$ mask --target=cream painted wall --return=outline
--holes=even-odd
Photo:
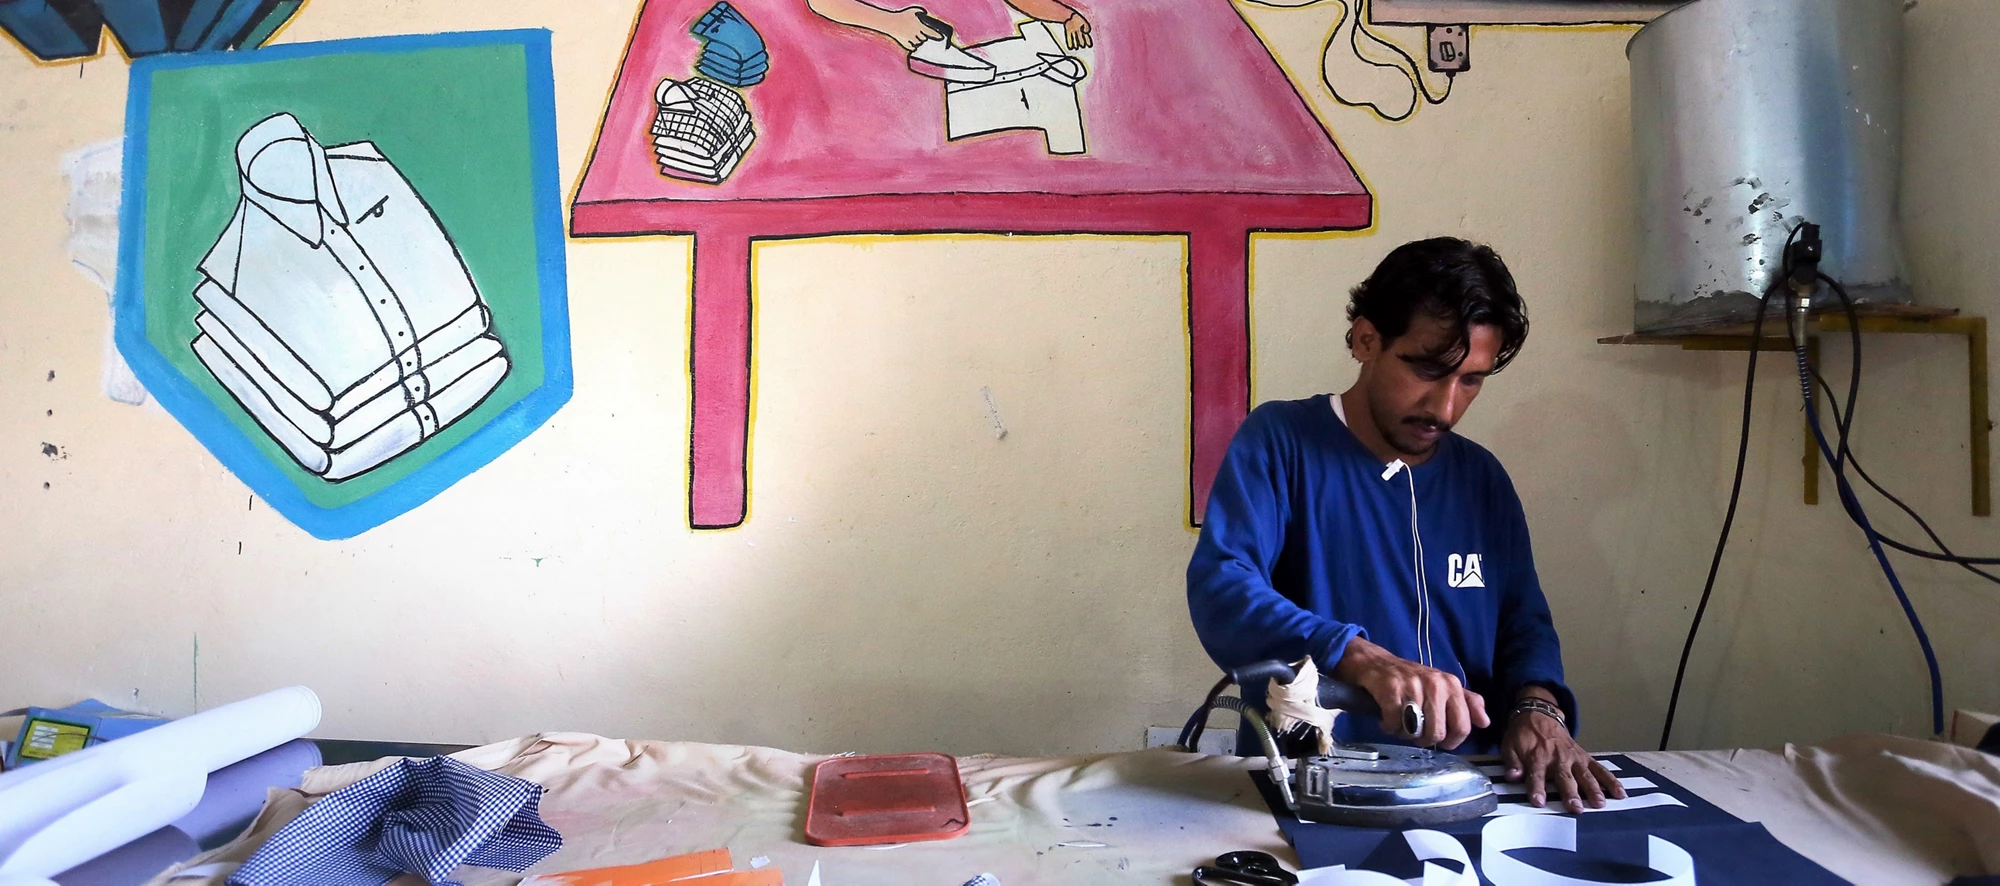
[[[422,508],[347,542],[316,542],[259,503],[162,410],[117,405],[98,392],[104,300],[65,260],[63,153],[120,133],[126,68],[116,60],[44,69],[0,51],[0,282],[0,564],[0,706],[92,696],[174,716],[290,682],[313,685],[329,706],[322,735],[478,742],[547,729],[831,749],[1039,753],[1137,747],[1145,725],[1178,724],[1213,677],[1186,621],[1181,574],[1194,536],[1180,525],[1187,420],[1180,242],[1163,238],[898,238],[760,247],[753,519],[740,531],[694,534],[685,525],[687,242],[671,239],[570,244],[577,396],[545,429]],[[1728,488],[1742,358],[1593,344],[1629,327],[1632,239],[1623,30],[1477,29],[1474,67],[1449,101],[1393,127],[1306,90],[1380,201],[1373,235],[1260,241],[1253,257],[1256,397],[1290,397],[1344,387],[1353,373],[1338,344],[1345,290],[1396,242],[1442,232],[1485,238],[1507,255],[1530,299],[1535,335],[1463,426],[1507,462],[1524,497],[1592,745],[1650,747]],[[1779,358],[1770,360],[1743,511],[1684,700],[1680,745],[1759,745],[1863,730],[1926,731],[1922,665],[1886,587],[1836,508],[1799,505],[1796,412]],[[1957,64],[2000,19],[1986,0],[1925,0],[1911,12],[1908,238],[1921,300],[1994,314],[1994,156],[2000,104]],[[1874,469],[1964,547],[2000,548],[1994,521],[1966,517],[1963,354],[1947,341],[1871,339],[1858,445]],[[485,27],[553,28],[562,170],[574,181],[623,44],[633,3],[344,2],[312,4],[283,41]],[[2000,708],[2000,591],[1950,570],[1899,562],[1943,656],[1952,704]],[[1333,9],[1250,10],[1293,70],[1311,70]],[[995,440],[980,389],[990,388],[1008,434]]]

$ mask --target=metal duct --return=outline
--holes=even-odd
[[[1897,210],[1901,128],[1902,0],[1697,0],[1663,15],[1641,29],[1626,47],[1631,70],[1633,135],[1639,176],[1640,248],[1635,296],[1636,330],[1662,333],[1753,316],[1758,298],[1780,270],[1787,233],[1803,219],[1822,225],[1826,251],[1821,270],[1840,280],[1860,302],[1908,303]]]

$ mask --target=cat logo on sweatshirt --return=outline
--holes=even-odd
[[[1475,553],[1470,554],[1451,554],[1448,559],[1448,585],[1453,588],[1485,588],[1482,571],[1482,555]]]

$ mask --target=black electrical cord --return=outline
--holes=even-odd
[[[1936,561],[1954,563],[1960,565],[2000,565],[2000,558],[1959,556],[1948,552],[1941,553],[1915,547],[1886,537],[1882,537],[1883,543],[1892,548],[1913,556]]]
[[[1843,477],[1844,465],[1851,457],[1850,431],[1854,417],[1862,364],[1860,334],[1860,322],[1856,305],[1841,283],[1827,275],[1816,273],[1817,280],[1828,285],[1840,300],[1848,324],[1853,355],[1845,413],[1834,403],[1829,404],[1834,409],[1839,438],[1837,454],[1830,461],[1837,482]],[[1951,551],[1910,508],[1864,475],[1871,485],[1912,516],[1939,547],[1940,551],[1930,551],[1886,536],[1870,529],[1871,534],[1884,545],[1916,557],[1970,567],[1976,565],[2000,565],[2000,558],[1962,556]],[[1857,501],[1851,509],[1843,501],[1843,508],[1852,518],[1865,519],[1855,513],[1859,506]],[[1821,379],[1821,385],[1831,393],[1832,389]]]
[[[1185,724],[1179,736],[1178,745],[1189,751],[1198,751],[1199,741],[1206,729],[1208,717],[1217,705],[1217,700],[1221,693],[1231,685],[1234,680],[1226,673],[1217,684],[1210,690],[1201,706],[1193,713]]]
[[[1967,558],[1956,555],[1924,518],[1908,504],[1885,488],[1867,472],[1855,454],[1842,441],[1846,459],[1845,466],[1852,469],[1865,483],[1911,518],[1940,550],[1958,565],[1970,572],[2000,585],[2000,576],[1979,569],[1973,562],[1983,558]],[[1829,407],[1834,411],[1836,423],[1844,426],[1848,424],[1844,419],[1838,403],[1829,403]],[[1814,377],[1821,387],[1831,391],[1831,387],[1815,368]],[[1884,537],[1883,542],[1896,546],[1892,541]]]
[[[1680,657],[1659,744],[1659,751],[1667,750],[1687,667],[1698,631],[1711,596],[1739,503],[1751,431],[1757,362],[1765,317],[1771,298],[1785,286],[1786,274],[1775,276],[1760,300],[1750,339],[1739,444],[1728,506],[1701,596],[1689,628]],[[1787,251],[1791,242],[1788,237]]]
[[[1708,604],[1726,547],[1739,501],[1751,430],[1756,362],[1762,339],[1763,324],[1771,297],[1782,288],[1790,276],[1792,247],[1804,227],[1803,222],[1791,230],[1780,252],[1781,270],[1772,280],[1760,299],[1749,343],[1749,353],[1737,457],[1729,502],[1702,594],[1688,631],[1680,657],[1659,744],[1659,751],[1667,750],[1691,651]]]

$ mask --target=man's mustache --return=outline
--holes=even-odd
[[[1402,423],[1423,430],[1433,430],[1441,432],[1451,432],[1453,424],[1430,416],[1413,416],[1403,419]]]

